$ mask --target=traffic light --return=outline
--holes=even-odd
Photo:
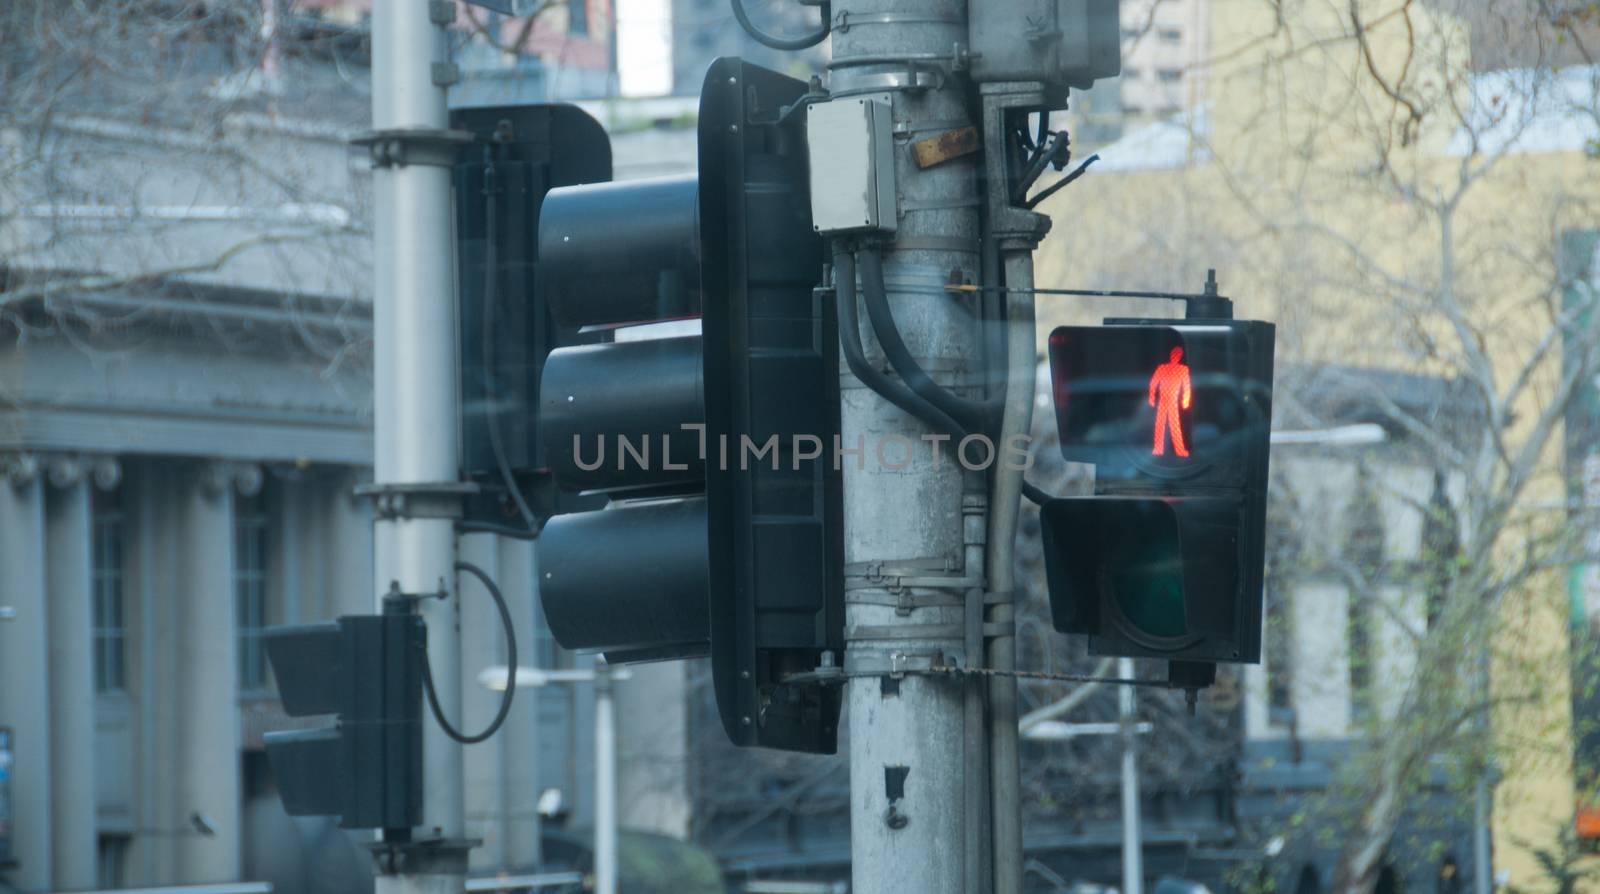
[[[823,243],[813,230],[809,204],[804,107],[806,84],[734,59],[722,59],[708,72],[699,112],[699,176],[567,187],[550,192],[540,218],[538,295],[561,327],[616,329],[615,340],[553,350],[542,372],[538,424],[551,474],[564,488],[609,495],[609,509],[553,516],[538,542],[541,598],[550,630],[565,648],[602,651],[614,662],[710,655],[721,722],[735,744],[827,753],[835,750],[839,687],[787,681],[792,674],[812,672],[843,651],[841,480],[829,456],[839,429],[837,339],[831,307],[817,293],[824,261]],[[625,325],[698,318],[701,333],[632,341]]]
[[[543,198],[550,189],[565,185],[610,181],[612,173],[610,141],[601,125],[578,107],[563,103],[457,109],[451,112],[451,129],[473,137],[458,148],[453,168],[458,276],[462,479],[479,485],[479,492],[466,498],[466,520],[527,530],[517,500],[527,506],[535,526],[553,514],[594,504],[561,492],[553,482],[540,448],[535,415],[527,411],[537,398],[543,359],[556,347],[602,340],[600,335],[561,326],[535,297],[537,223]]]
[[[1207,685],[1217,662],[1257,662],[1260,651],[1265,508],[1271,411],[1274,326],[1263,321],[1205,320],[1119,320],[1100,327],[1058,327],[1049,338],[1049,355],[1062,457],[1095,466],[1095,496],[1053,499],[1040,509],[1053,623],[1062,632],[1088,634],[1091,654],[1163,658],[1173,662],[1174,683]]]
[[[420,617],[407,611],[370,616],[344,616],[336,622],[269,628],[264,637],[267,656],[274,673],[285,713],[291,716],[337,714],[336,726],[266,733],[264,742],[287,814],[339,817],[342,828],[407,829],[421,823],[422,795],[420,704],[426,629]]]

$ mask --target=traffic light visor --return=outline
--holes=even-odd
[[[1234,599],[1239,587],[1234,535],[1241,506],[1236,500],[1213,498],[1133,497],[1102,496],[1053,500],[1040,511],[1053,623],[1060,631],[1114,636],[1154,655],[1190,649],[1208,640],[1223,643],[1234,641]]]

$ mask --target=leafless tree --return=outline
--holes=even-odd
[[[1542,653],[1553,631],[1536,620],[1562,616],[1560,569],[1581,558],[1580,520],[1563,466],[1562,431],[1596,371],[1595,286],[1558,257],[1564,234],[1595,219],[1594,161],[1575,167],[1529,153],[1568,151],[1544,146],[1553,120],[1593,122],[1600,84],[1584,63],[1597,21],[1594,6],[1423,5],[1383,0],[1324,6],[1272,2],[1257,23],[1216,46],[1203,71],[1212,105],[1189,116],[1190,168],[1139,198],[1118,196],[1113,180],[1075,197],[1076,207],[1117,218],[1114,236],[1081,235],[1074,258],[1101,253],[1095,277],[1140,275],[1157,253],[1180,281],[1136,284],[1170,288],[1194,280],[1205,265],[1232,270],[1247,312],[1279,320],[1279,366],[1307,369],[1319,386],[1358,392],[1378,423],[1411,446],[1409,459],[1450,483],[1444,505],[1397,493],[1431,529],[1458,532],[1425,544],[1419,560],[1397,569],[1360,537],[1337,536],[1342,520],[1317,517],[1294,527],[1279,522],[1269,536],[1312,545],[1291,566],[1342,580],[1355,603],[1385,613],[1378,575],[1429,600],[1426,623],[1398,615],[1384,618],[1414,657],[1414,670],[1403,680],[1385,680],[1393,709],[1360,714],[1356,747],[1331,798],[1306,807],[1342,844],[1333,889],[1364,894],[1375,885],[1409,804],[1446,767],[1463,793],[1498,770],[1563,765],[1572,743],[1550,719],[1565,716],[1565,666]],[[1450,406],[1410,404],[1350,372],[1366,365],[1449,383]],[[1340,418],[1281,380],[1277,408],[1303,425],[1336,424]]]

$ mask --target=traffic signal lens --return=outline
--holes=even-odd
[[[1109,582],[1112,601],[1124,621],[1133,628],[1129,633],[1162,639],[1184,637],[1188,631],[1183,590],[1183,566],[1175,528],[1156,526],[1137,534],[1127,555],[1110,566]]]

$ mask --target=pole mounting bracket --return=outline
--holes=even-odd
[[[349,139],[351,144],[367,148],[374,168],[413,165],[428,165],[442,167],[453,167],[458,147],[471,143],[475,138],[471,132],[463,130],[428,128],[396,128],[362,132]]]
[[[482,843],[481,839],[433,836],[414,839],[385,838],[373,841],[367,845],[373,857],[377,873],[381,875],[448,875],[466,873],[468,852]],[[385,830],[386,836],[397,832],[408,835],[411,830]]]
[[[355,496],[373,498],[376,517],[383,520],[414,519],[428,518],[458,520],[463,517],[463,500],[480,492],[479,485],[469,482],[450,481],[446,482],[400,483],[374,483],[358,485],[352,490]]]

